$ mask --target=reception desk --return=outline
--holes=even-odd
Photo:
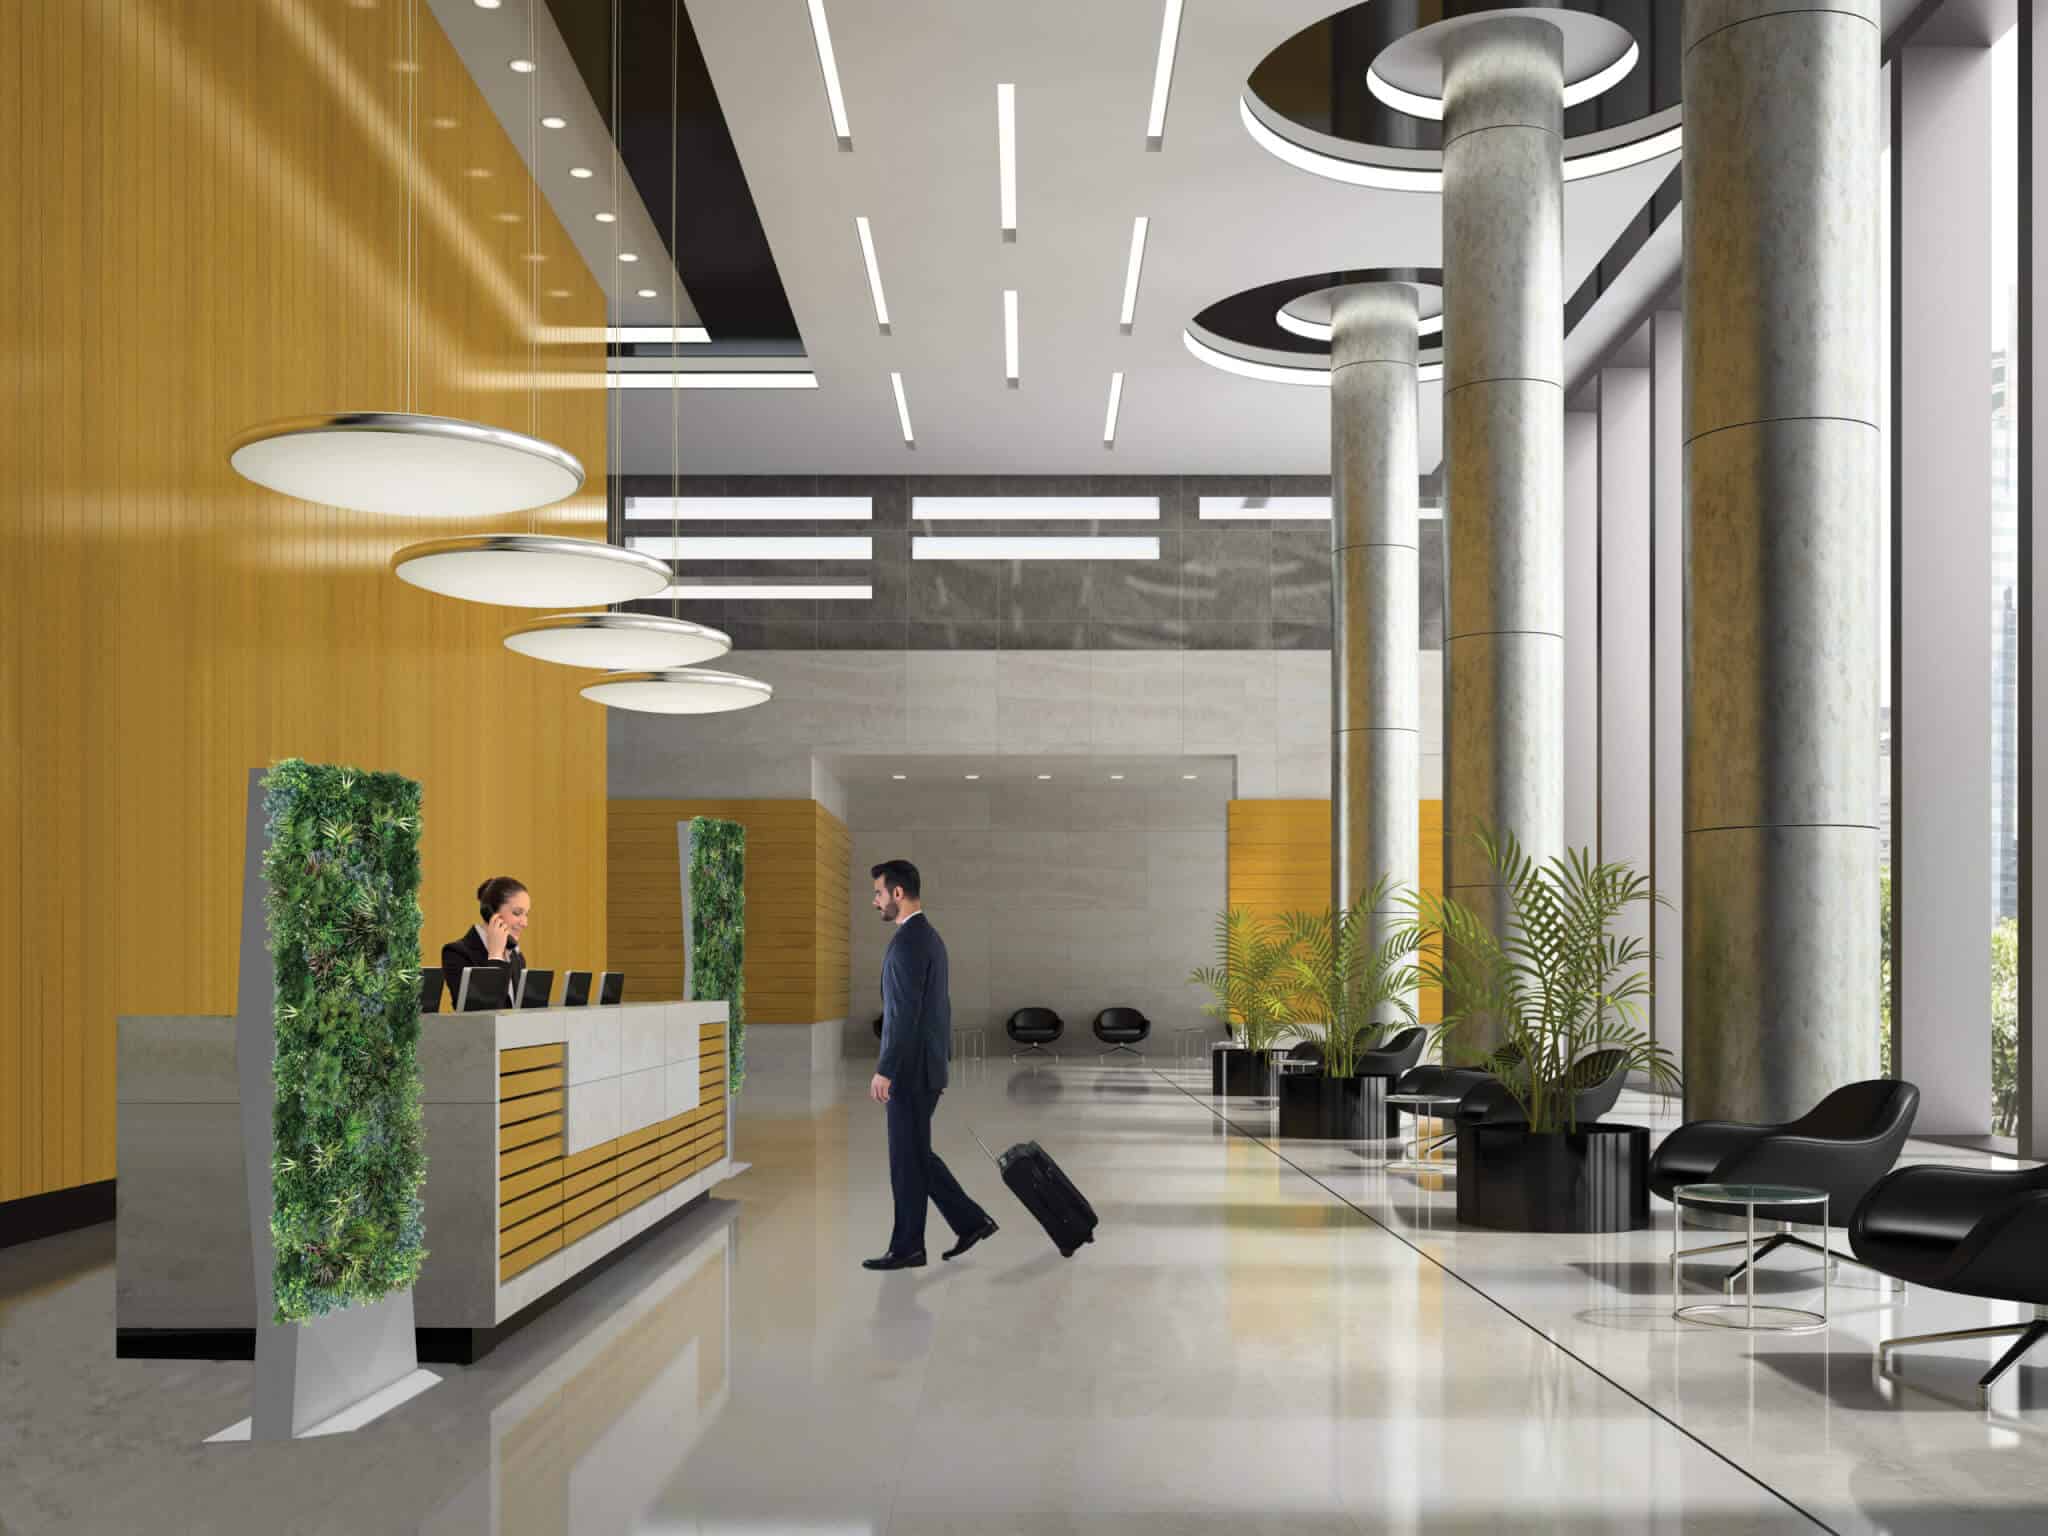
[[[413,1293],[421,1359],[471,1361],[535,1306],[731,1176],[724,1003],[647,1003],[608,1007],[424,1016],[419,1047],[428,1169],[424,1191],[427,1258]],[[124,1355],[245,1357],[253,1344],[254,1311],[232,1018],[122,1018],[118,1046],[117,1351]]]

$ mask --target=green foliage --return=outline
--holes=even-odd
[[[745,828],[739,823],[700,816],[690,823],[690,997],[699,1000],[725,1000],[729,1007],[729,1094],[738,1095],[744,1076]]]
[[[1585,849],[1540,862],[1525,854],[1511,835],[1496,836],[1482,827],[1476,836],[1509,896],[1507,931],[1499,935],[1461,903],[1422,892],[1411,898],[1422,932],[1442,937],[1440,953],[1424,952],[1420,970],[1424,983],[1444,988],[1444,1029],[1486,1019],[1498,1029],[1501,1046],[1484,1064],[1513,1095],[1534,1133],[1575,1129],[1576,1068],[1591,1051],[1609,1049],[1619,1052],[1627,1069],[1645,1072],[1659,1088],[1676,1088],[1679,1075],[1668,1048],[1650,1039],[1640,1024],[1643,1000],[1650,995],[1648,942],[1637,936],[1617,937],[1608,929],[1628,906],[1657,899],[1647,880],[1625,863],[1595,863]]]
[[[2016,918],[2004,918],[1995,925],[1991,937],[1991,1029],[1993,1106],[1992,1111],[1993,1132],[2004,1137],[2017,1133],[2019,1110],[2018,1057],[2019,932]]]
[[[1345,911],[1293,912],[1282,917],[1286,953],[1273,982],[1288,1000],[1283,1011],[1294,1018],[1288,1033],[1321,1042],[1324,1073],[1344,1079],[1356,1074],[1359,1052],[1376,1044],[1392,1027],[1415,1024],[1414,996],[1420,977],[1413,960],[1424,935],[1419,927],[1406,923],[1375,947],[1370,944],[1375,914],[1388,899],[1392,881],[1384,877]]]
[[[276,1322],[301,1321],[411,1287],[426,1255],[421,1198],[426,1165],[417,1059],[421,785],[396,775],[291,760],[277,763],[264,778],[269,849],[265,859],[268,928],[274,965],[275,1084],[273,1151]]]
[[[1202,1010],[1231,1028],[1246,1048],[1272,1049],[1285,1032],[1287,1021],[1283,1001],[1273,982],[1287,956],[1288,942],[1281,927],[1242,908],[1232,908],[1219,914],[1215,926],[1217,962],[1191,972],[1189,982],[1209,988],[1215,999]]]

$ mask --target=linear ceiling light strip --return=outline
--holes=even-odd
[[[1016,165],[1015,85],[1010,83],[997,84],[997,125],[998,131],[1000,228],[1006,237],[1014,239],[1018,226]]]
[[[1112,373],[1103,436],[1104,446],[1114,446],[1125,374],[1119,371]]]
[[[912,536],[912,560],[1014,560],[1021,561],[1104,560],[1151,561],[1159,558],[1160,540],[1155,536]]]
[[[1127,333],[1133,328],[1145,247],[1149,225],[1149,217],[1140,215],[1134,219],[1133,228],[1119,318],[1120,327]]]
[[[864,216],[856,216],[855,224],[877,324],[884,333],[888,332],[890,323],[885,296],[869,219]]]
[[[890,378],[902,437],[906,446],[915,448],[915,436],[901,372],[891,371]]]
[[[777,497],[722,496],[718,497],[628,496],[624,502],[627,521],[648,520],[693,522],[846,521],[872,521],[872,497],[862,496]]]
[[[814,560],[865,561],[873,559],[871,537],[791,536],[648,536],[629,537],[627,546],[662,559],[674,561],[777,560]]]
[[[1018,291],[1011,289],[1003,291],[1003,317],[1005,378],[1012,387],[1020,382]]]
[[[1160,502],[1157,496],[1109,497],[991,497],[913,496],[911,514],[913,520],[929,522],[952,521],[988,522],[993,521],[1156,521],[1160,515]]]
[[[1148,151],[1156,151],[1162,148],[1184,0],[1165,0],[1153,86],[1146,127],[1146,142]]]
[[[872,584],[724,583],[678,582],[661,595],[667,598],[685,601],[778,601],[782,600],[861,601],[873,598]]]
[[[663,389],[815,389],[819,385],[815,373],[799,370],[691,371],[655,372],[637,371],[611,371],[607,376],[607,388],[614,391]]]
[[[646,326],[627,325],[607,327],[605,340],[610,344],[700,345],[709,343],[710,339],[707,328],[701,325]]]
[[[850,151],[852,147],[850,129],[843,93],[823,0],[807,0],[817,54],[823,78],[834,135],[841,150]]]

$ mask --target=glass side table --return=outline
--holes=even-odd
[[[1431,1093],[1397,1093],[1386,1093],[1384,1101],[1388,1106],[1406,1107],[1415,1112],[1416,1132],[1413,1138],[1404,1142],[1400,1156],[1383,1165],[1390,1171],[1455,1174],[1455,1164],[1447,1160],[1429,1158],[1427,1154],[1456,1139],[1455,1128],[1427,1138],[1421,1129],[1424,1108],[1455,1108],[1463,1096]],[[1447,1115],[1432,1118],[1448,1119]]]
[[[955,1059],[986,1061],[986,1031],[979,1027],[955,1027],[952,1032],[952,1053]]]
[[[1829,1226],[1829,1194],[1807,1186],[1697,1183],[1676,1186],[1673,1191],[1674,1216],[1671,1267],[1675,1319],[1721,1327],[1755,1331],[1810,1332],[1826,1328],[1830,1317],[1830,1262],[1822,1265],[1822,1306],[1820,1310],[1772,1304],[1758,1305],[1755,1298],[1757,1232],[1756,1211],[1758,1207],[1802,1206],[1816,1209],[1824,1243]],[[1724,1250],[1737,1245],[1746,1249],[1745,1294],[1741,1302],[1683,1303],[1680,1261],[1693,1255]],[[1684,1210],[1688,1203],[1727,1210],[1742,1209],[1746,1215],[1746,1236],[1737,1242],[1723,1242],[1692,1249],[1680,1249]]]

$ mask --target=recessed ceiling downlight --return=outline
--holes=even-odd
[[[729,673],[685,668],[612,673],[580,689],[581,696],[609,707],[657,714],[692,715],[728,712],[758,706],[773,697],[770,683]]]
[[[244,432],[230,445],[229,462],[243,477],[270,490],[311,502],[367,512],[444,518],[487,516],[545,506],[575,493],[584,483],[584,469],[576,457],[555,445],[527,435],[466,420],[405,413],[359,412],[302,417],[273,422]]]
[[[644,613],[602,611],[552,615],[509,629],[502,639],[507,648],[529,657],[558,664],[607,671],[661,670],[695,665],[730,653],[731,639],[721,631],[676,618]]]
[[[644,554],[591,540],[546,535],[497,534],[434,540],[403,548],[392,557],[392,569],[403,581],[440,595],[503,606],[556,609],[588,609],[660,595],[671,581],[667,564]]]

